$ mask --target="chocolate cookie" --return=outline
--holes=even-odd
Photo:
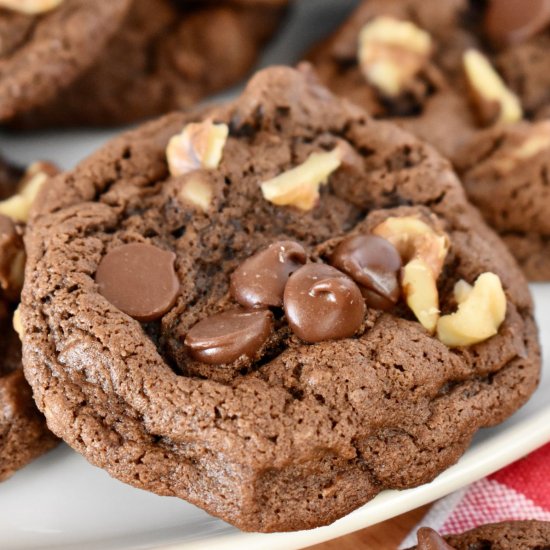
[[[127,123],[191,106],[205,96],[235,84],[251,69],[262,47],[278,27],[284,12],[284,6],[259,6],[237,5],[226,2],[206,3],[176,2],[172,0],[134,0],[125,20],[96,63],[70,86],[50,101],[12,121],[13,126],[30,128],[56,126],[95,125],[111,125]]]
[[[25,372],[53,431],[94,464],[126,483],[164,495],[180,496],[245,530],[268,531],[304,529],[330,523],[388,488],[407,488],[427,482],[461,457],[477,429],[499,423],[526,401],[539,381],[540,357],[530,295],[523,276],[503,244],[466,200],[459,181],[437,152],[390,123],[372,120],[362,110],[332,96],[309,73],[275,67],[257,74],[237,101],[201,114],[174,114],[122,135],[69,173],[55,178],[37,202],[26,238],[28,259],[22,309]]]
[[[130,4],[130,0],[63,0],[59,3],[48,0],[35,0],[25,3],[9,0],[1,0],[0,5],[0,121],[4,121],[37,106],[46,104],[54,98],[61,89],[67,86],[96,61],[108,40],[118,28]]]
[[[31,390],[24,377],[21,362],[21,343],[12,326],[12,319],[20,288],[13,269],[23,252],[23,244],[20,233],[21,228],[16,226],[12,220],[0,213],[0,481],[4,480],[29,462],[54,446],[58,440],[47,430],[45,419],[38,411],[34,403]],[[8,195],[13,195],[21,178],[20,170],[2,161],[0,165],[0,197],[4,198]],[[0,201],[0,209],[5,208],[6,202]]]
[[[425,550],[540,550],[550,548],[550,522],[534,521],[515,521],[484,525],[461,534],[442,537],[433,530],[428,528],[421,528],[418,532],[418,545],[410,549]]]

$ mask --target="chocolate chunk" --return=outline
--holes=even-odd
[[[110,251],[102,260],[97,270],[95,279],[99,287],[99,292],[117,308],[139,321],[146,322],[160,318],[174,306],[179,292],[179,281],[174,268],[175,254],[148,244],[138,243],[134,243],[121,246]]]
[[[187,334],[184,345],[188,346],[192,357],[201,362],[212,364],[224,364],[233,362],[243,355],[253,358],[265,342],[271,333],[273,327],[271,311],[265,310],[257,310],[253,311],[240,309],[236,309],[206,318],[195,325]]]
[[[293,241],[281,241],[272,244],[265,249],[260,251],[242,263],[240,267],[235,270],[231,277],[230,291],[235,300],[245,307],[281,307],[283,303],[283,297],[284,289],[290,275],[306,262],[307,256],[303,246]]]
[[[368,306],[378,309],[387,310],[392,308],[400,297],[399,272],[402,265],[400,255],[396,249],[389,241],[375,235],[358,235],[342,240],[331,256],[331,264],[351,277],[359,286]]]
[[[12,265],[17,254],[23,250],[23,243],[14,223],[10,218],[4,215],[0,214],[0,288],[6,290],[12,285]]]
[[[453,550],[453,548],[434,530],[430,528],[424,527],[418,530],[417,535],[418,544],[417,547],[418,550]]]
[[[294,273],[289,279],[284,292],[284,307],[288,322],[295,334],[303,340],[310,343],[351,337],[359,328],[363,321],[366,310],[365,303],[358,286],[346,275],[333,267],[322,264],[307,264]]]
[[[499,47],[522,42],[526,40],[545,29],[550,23],[550,0],[491,0],[487,9],[485,20],[485,30],[492,43]]]

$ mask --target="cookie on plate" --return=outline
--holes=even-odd
[[[126,19],[94,65],[71,85],[48,102],[12,121],[12,125],[26,128],[85,125],[111,125],[127,123],[191,106],[207,95],[237,83],[253,66],[263,46],[278,28],[285,10],[283,5],[242,5],[229,2],[204,3],[176,2],[172,0],[133,0]]]
[[[108,40],[118,28],[130,4],[130,0],[96,0],[92,2],[85,0],[0,0],[0,121],[5,121],[36,106],[45,104],[54,98],[61,89],[75,80],[79,75],[96,61]]]
[[[24,377],[21,362],[21,343],[13,327],[14,311],[18,301],[22,282],[24,257],[21,220],[27,200],[43,179],[43,167],[51,173],[50,167],[37,163],[23,176],[22,171],[1,160],[0,165],[0,200],[0,231],[0,481],[5,480],[17,470],[55,445],[58,441],[47,428],[44,417],[39,413],[33,400],[31,390]],[[18,186],[20,191],[16,194]]]
[[[514,521],[483,525],[461,534],[442,537],[437,532],[430,528],[419,528],[418,533],[418,545],[409,550],[480,550],[484,549],[499,550],[542,550],[550,547],[550,522],[530,520],[532,521]]]
[[[200,114],[173,114],[118,137],[69,173],[55,178],[37,202],[26,237],[28,259],[22,309],[24,370],[52,430],[91,462],[122,481],[159,494],[182,497],[244,530],[280,531],[310,528],[330,523],[389,488],[406,488],[428,482],[460,457],[479,428],[499,423],[526,402],[539,381],[540,357],[530,295],[524,277],[507,250],[470,204],[448,163],[431,148],[389,122],[375,121],[349,102],[335,98],[307,72],[274,67],[257,74],[236,101]]]

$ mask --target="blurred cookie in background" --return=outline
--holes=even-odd
[[[72,83],[79,75],[97,60],[107,42],[118,28],[130,4],[130,0],[50,0],[0,0],[0,121],[5,121],[36,106],[45,104],[54,98],[60,90]]]
[[[282,0],[259,2],[174,2],[170,0],[134,0],[126,18],[119,30],[108,44],[95,64],[70,86],[47,103],[25,113],[13,120],[10,125],[28,128],[84,125],[105,126],[129,123],[177,109],[189,108],[206,96],[235,84],[252,68],[262,48],[278,28],[285,12]]]

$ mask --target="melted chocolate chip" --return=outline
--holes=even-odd
[[[112,250],[103,258],[98,267],[95,279],[99,287],[99,292],[116,307],[125,313],[142,322],[147,322],[158,319],[171,309],[175,303],[179,292],[179,281],[174,268],[175,254],[161,249],[153,245],[140,243],[125,244]]]
[[[550,0],[490,0],[485,17],[485,30],[492,43],[498,47],[519,43],[528,39],[545,29],[550,23]]]
[[[0,288],[6,290],[10,287],[11,283],[12,263],[19,252],[23,250],[23,243],[14,223],[10,218],[4,215],[0,214]]]
[[[185,339],[185,345],[189,348],[191,356],[196,360],[211,364],[225,364],[234,362],[243,355],[253,358],[266,341],[271,333],[273,328],[272,313],[267,310],[256,310],[252,311],[237,309],[221,313],[204,319],[191,328]]]
[[[334,268],[324,264],[307,264],[295,272],[289,279],[284,292],[284,307],[288,322],[294,333],[303,340],[310,343],[349,337],[353,336],[360,327],[364,319],[366,308],[364,300],[358,287],[348,276]]]
[[[281,307],[283,303],[283,297],[284,289],[290,275],[306,262],[307,256],[303,247],[298,243],[291,241],[280,241],[272,244],[265,249],[258,252],[243,262],[241,266],[237,268],[231,277],[230,291],[233,298],[243,306],[252,308],[259,307]]]
[[[418,544],[417,547],[418,550],[453,550],[453,548],[434,530],[430,528],[424,527],[418,530],[417,535]]]
[[[389,241],[374,235],[359,235],[349,237],[340,242],[331,256],[331,264],[351,277],[359,286],[368,306],[378,309],[387,310],[392,308],[398,300],[400,295],[399,274],[402,264],[400,256],[396,249]]]

